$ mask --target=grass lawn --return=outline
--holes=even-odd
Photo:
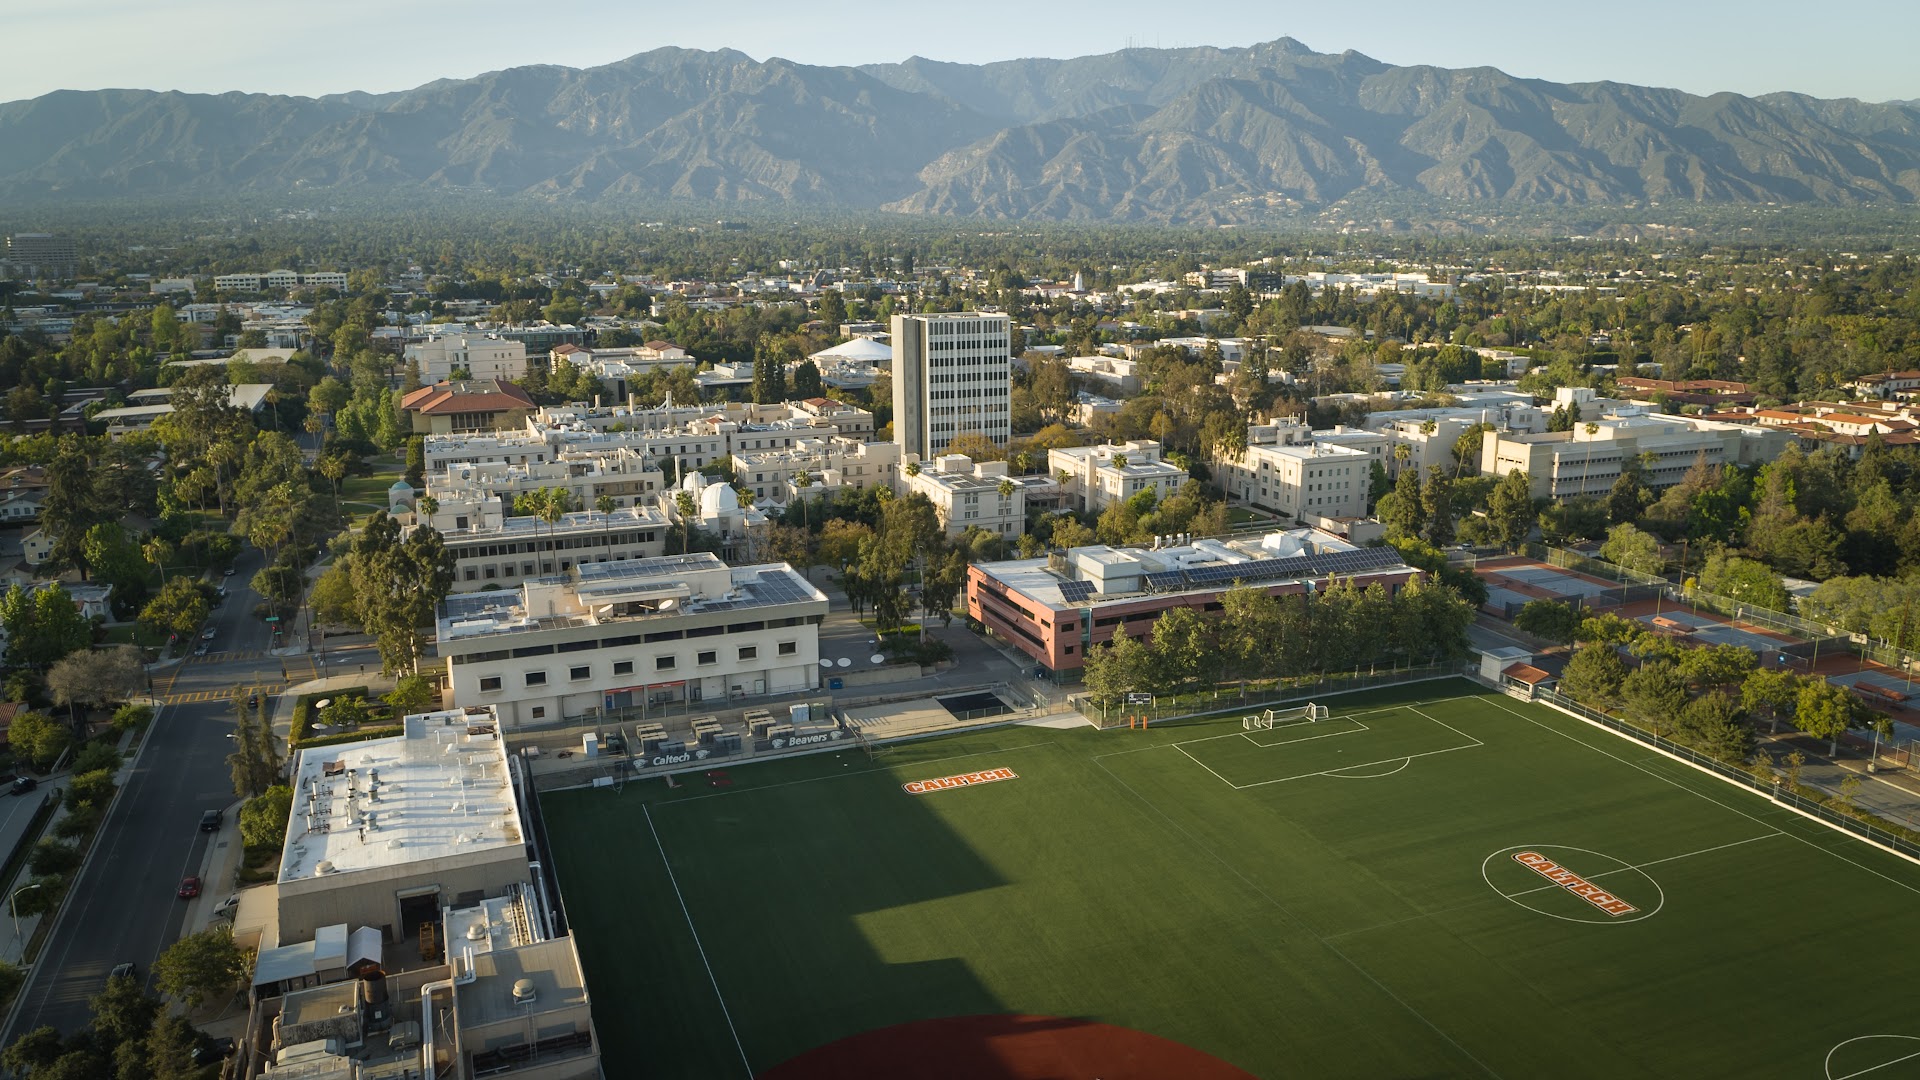
[[[105,643],[112,644],[132,644],[152,648],[156,648],[166,645],[168,635],[164,632],[156,632],[137,622],[132,622],[104,627]]]
[[[1013,727],[900,745],[871,760],[856,750],[730,769],[731,787],[712,788],[695,772],[676,791],[654,782],[542,798],[569,917],[581,945],[609,1076],[744,1077],[839,1037],[917,1019],[999,1012],[1090,1018],[1186,1043],[1262,1077],[1823,1077],[1913,1075],[1920,1027],[1903,995],[1910,983],[1904,946],[1920,896],[1920,869],[1567,716],[1449,681],[1328,699],[1329,720],[1250,732],[1235,718],[1105,732]],[[1018,779],[908,795],[903,783],[1003,767]]]
[[[1229,517],[1229,524],[1240,524],[1255,521],[1270,521],[1274,519],[1271,515],[1254,512],[1242,507],[1230,507],[1228,511]]]

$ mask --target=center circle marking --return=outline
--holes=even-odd
[[[1482,861],[1482,878],[1495,893],[1518,906],[1545,916],[1569,922],[1610,925],[1640,922],[1658,913],[1665,904],[1664,892],[1652,876],[1617,858],[1592,850],[1564,844],[1516,845],[1493,852]],[[1635,912],[1616,916],[1606,913],[1513,859],[1516,852],[1537,852],[1638,908]],[[1503,867],[1501,877],[1522,884],[1510,889],[1495,883],[1493,875],[1495,866]]]

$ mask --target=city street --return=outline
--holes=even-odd
[[[229,703],[232,693],[257,687],[268,692],[285,685],[283,670],[297,682],[309,677],[311,666],[306,655],[284,659],[270,654],[272,630],[252,614],[259,597],[245,584],[262,563],[260,553],[248,549],[225,582],[230,594],[207,621],[216,632],[208,653],[153,672],[154,694],[166,702],[147,736],[141,755],[103,826],[94,851],[29,974],[18,1013],[4,1040],[43,1024],[70,1032],[88,1021],[87,999],[100,990],[111,967],[129,960],[148,978],[155,958],[179,935],[187,903],[174,895],[181,877],[200,872],[209,836],[196,828],[203,810],[219,808],[231,815],[237,808],[226,761],[235,719]],[[329,651],[335,673],[378,658],[364,647]],[[227,890],[228,882],[208,882],[207,890]]]

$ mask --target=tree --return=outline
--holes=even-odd
[[[1728,644],[1719,644],[1688,649],[1682,653],[1679,661],[1681,673],[1691,685],[1700,688],[1720,687],[1741,683],[1747,674],[1754,671],[1758,664],[1758,658],[1753,651],[1743,646]]]
[[[1487,514],[1491,535],[1498,543],[1511,547],[1524,542],[1532,532],[1537,518],[1531,493],[1530,481],[1525,471],[1513,470],[1500,480],[1488,497]]]
[[[1723,551],[1714,551],[1708,558],[1697,579],[1698,587],[1705,592],[1722,596],[1748,605],[1780,611],[1790,610],[1791,599],[1780,576],[1759,561],[1730,555]]]
[[[0,624],[7,631],[7,657],[13,664],[43,669],[70,653],[88,646],[92,640],[92,629],[62,585],[55,583],[30,592],[18,585],[12,586],[0,599]]]
[[[277,847],[283,842],[290,817],[292,802],[292,790],[288,785],[276,784],[246,802],[239,811],[238,822],[244,844],[249,847]]]
[[[15,754],[43,769],[49,766],[71,745],[72,737],[70,730],[38,712],[25,712],[16,716],[7,732],[9,744]]]
[[[1243,682],[1247,679],[1260,677],[1277,668],[1277,656],[1274,647],[1280,636],[1282,620],[1278,601],[1266,590],[1237,584],[1219,596],[1222,607],[1217,635],[1220,658],[1228,675]]]
[[[1208,620],[1193,608],[1181,606],[1165,610],[1153,624],[1151,652],[1156,684],[1172,688],[1184,686],[1209,686],[1218,677],[1219,659]]]
[[[1436,548],[1445,547],[1453,543],[1455,536],[1453,493],[1453,480],[1441,466],[1431,466],[1421,492],[1422,508],[1425,516],[1424,535],[1426,540]]]
[[[357,627],[362,626],[359,599],[353,580],[351,553],[337,559],[314,583],[308,594],[314,621],[320,623]]]
[[[154,1080],[189,1080],[206,1076],[208,1067],[194,1064],[193,1051],[201,1036],[184,1015],[166,1014],[157,1019],[145,1043],[145,1067]]]
[[[1623,567],[1646,575],[1658,575],[1664,570],[1665,560],[1660,556],[1658,542],[1650,535],[1630,524],[1619,524],[1611,528],[1601,549],[1602,557]]]
[[[159,1012],[158,1002],[146,993],[139,980],[128,975],[108,979],[104,989],[88,1001],[91,1014],[90,1027],[106,1053],[115,1056],[122,1045],[131,1044],[143,1050],[148,1035]]]
[[[246,955],[234,941],[231,927],[220,926],[183,937],[167,948],[155,962],[153,968],[155,984],[160,991],[185,1005],[189,1009],[197,1009],[206,999],[236,990],[249,967]]]
[[[419,674],[410,674],[399,677],[393,690],[383,695],[381,699],[393,707],[396,716],[401,716],[428,711],[438,704],[440,696],[434,682]]]
[[[278,749],[278,740],[266,715],[266,702],[262,699],[256,711],[248,709],[243,698],[236,692],[232,700],[236,721],[232,750],[227,757],[234,793],[242,797],[258,797],[275,783],[280,773],[282,763]]]
[[[1095,702],[1104,708],[1121,703],[1128,692],[1150,692],[1156,688],[1153,682],[1153,659],[1146,646],[1126,634],[1124,625],[1117,627],[1110,642],[1094,646],[1088,650],[1085,661],[1084,683]]]
[[[1646,632],[1646,625],[1635,620],[1627,619],[1613,612],[1604,612],[1598,615],[1583,619],[1575,635],[1575,640],[1581,642],[1600,642],[1612,645],[1628,644]]]
[[[1516,629],[1554,642],[1569,643],[1575,639],[1581,620],[1579,612],[1568,604],[1554,600],[1537,599],[1527,602],[1512,621]]]
[[[47,684],[56,704],[72,709],[78,706],[102,706],[125,701],[146,685],[146,674],[139,649],[132,646],[115,646],[107,648],[79,651],[70,654],[53,664],[47,674]]]
[[[1772,722],[1771,730],[1777,731],[1779,720],[1790,718],[1798,700],[1800,677],[1790,672],[1774,668],[1760,668],[1750,672],[1742,681],[1740,696],[1742,710],[1750,714],[1767,714]]]
[[[1590,643],[1577,649],[1564,668],[1560,686],[1562,692],[1580,702],[1595,706],[1604,706],[1616,700],[1626,676],[1626,670],[1613,645]]]
[[[1797,728],[1809,735],[1829,741],[1829,756],[1837,754],[1837,740],[1850,729],[1865,725],[1867,711],[1859,702],[1848,687],[1831,684],[1819,679],[1803,679],[1800,684],[1795,705],[1794,723]]]
[[[436,607],[450,589],[454,576],[455,559],[437,530],[429,526],[418,526],[402,541],[399,525],[384,512],[376,512],[352,545],[352,572],[363,625],[377,637],[385,672],[414,672],[424,651],[421,628],[430,624]]]
[[[698,503],[691,492],[683,489],[675,492],[673,497],[674,509],[679,520],[682,534],[682,552],[689,550],[691,526],[699,510]]]
[[[1652,727],[1656,735],[1671,727],[1688,700],[1685,681],[1674,664],[1664,661],[1642,663],[1639,668],[1626,676],[1621,685],[1620,694],[1628,715]]]
[[[1385,526],[1388,538],[1395,539],[1418,536],[1421,532],[1425,516],[1421,485],[1418,470],[1410,467],[1402,467],[1395,481],[1394,489],[1380,499],[1377,508],[1379,518]]]
[[[1093,532],[1071,513],[1061,513],[1054,518],[1050,535],[1052,546],[1067,549],[1091,545],[1095,539]]]

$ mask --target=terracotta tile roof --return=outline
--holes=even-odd
[[[564,343],[553,348],[550,353],[564,356],[579,352],[583,352],[588,351],[578,345],[570,343]]]
[[[1516,663],[1503,670],[1502,675],[1528,685],[1535,685],[1553,677],[1549,672],[1525,663]]]
[[[680,347],[673,343],[663,340],[655,340],[645,342],[643,347],[657,352],[672,349],[677,349]]]
[[[524,390],[510,382],[489,379],[438,383],[415,390],[402,399],[403,410],[431,415],[500,411],[535,408],[534,403]]]

